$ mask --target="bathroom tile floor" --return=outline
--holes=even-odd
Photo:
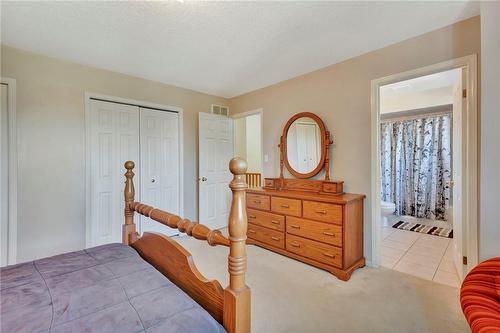
[[[409,231],[401,230],[386,226],[382,228],[381,263],[382,266],[388,268],[428,280],[458,288],[459,286],[459,279],[454,265],[452,248],[453,244],[452,239]]]

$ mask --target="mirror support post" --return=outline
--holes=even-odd
[[[325,148],[326,152],[325,153],[325,180],[328,181],[330,180],[330,161],[329,163],[330,157],[330,152],[329,154],[330,149],[329,147],[333,142],[333,141],[330,137],[330,132],[328,131],[326,131],[325,136],[325,143],[326,141]]]

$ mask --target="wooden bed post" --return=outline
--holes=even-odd
[[[230,252],[228,258],[228,271],[230,275],[230,282],[228,287],[224,291],[223,324],[228,333],[250,333],[250,290],[245,282],[245,275],[247,267],[246,246],[247,221],[246,206],[245,202],[247,185],[245,179],[245,174],[247,169],[247,165],[246,161],[240,158],[233,158],[229,164],[230,171],[234,175],[233,179],[229,185],[233,193],[233,197],[229,219],[228,228],[230,244]]]
[[[132,161],[128,161],[123,165],[127,170],[125,174],[126,179],[125,183],[124,196],[125,205],[124,210],[125,222],[123,226],[122,233],[122,244],[129,245],[133,240],[130,238],[135,238],[137,234],[136,231],[136,227],[134,223],[134,210],[130,208],[130,204],[134,203],[135,191],[133,181],[134,174],[133,169],[135,167],[135,163]]]

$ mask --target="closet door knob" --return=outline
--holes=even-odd
[[[202,177],[201,180],[202,181],[207,181],[207,178],[206,177]]]
[[[155,181],[154,177],[152,180],[151,178],[151,183],[154,183]]]

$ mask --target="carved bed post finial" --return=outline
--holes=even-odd
[[[126,179],[125,183],[124,196],[125,205],[124,210],[125,222],[123,226],[122,239],[122,243],[128,245],[130,242],[132,237],[136,236],[136,227],[134,223],[134,210],[130,208],[130,204],[134,203],[135,191],[133,181],[134,174],[133,169],[135,167],[135,163],[132,161],[128,161],[123,165],[127,170],[125,174]]]
[[[247,216],[246,211],[246,191],[247,185],[245,179],[245,174],[247,169],[247,165],[246,161],[240,158],[233,158],[229,164],[230,171],[234,175],[233,179],[229,185],[233,193],[232,203],[229,218],[228,228],[230,244],[230,252],[228,258],[228,269],[230,276],[230,281],[229,285],[224,292],[224,326],[228,333],[250,333],[250,289],[245,285],[246,262],[247,262],[246,251]]]

